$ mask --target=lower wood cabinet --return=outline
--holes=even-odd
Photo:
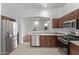
[[[70,43],[70,55],[79,55],[79,46],[76,45],[72,43]]]
[[[46,35],[41,35],[40,38],[40,47],[56,47],[57,45],[57,36],[54,36],[50,35],[52,36]]]

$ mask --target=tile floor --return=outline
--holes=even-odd
[[[30,44],[28,43],[24,43],[20,45],[11,53],[9,54],[12,55],[60,55],[59,51],[58,53],[58,48],[53,48],[47,47],[49,48],[45,47],[30,47]]]

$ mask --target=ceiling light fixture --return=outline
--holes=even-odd
[[[46,24],[45,22],[44,26],[48,26],[47,22]]]
[[[40,23],[37,21],[35,21],[34,24],[37,25]]]
[[[41,4],[46,8],[47,8],[47,4],[43,3]]]
[[[47,6],[48,5],[44,4],[44,7],[47,8]]]

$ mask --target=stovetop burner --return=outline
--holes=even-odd
[[[66,40],[79,40],[79,37],[69,36],[71,35],[68,35],[64,36],[59,36],[62,38]]]

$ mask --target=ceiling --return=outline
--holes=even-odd
[[[50,9],[55,9],[63,7],[65,4],[66,3],[2,3],[1,6],[7,6],[11,8],[26,9],[47,9],[45,8]]]

